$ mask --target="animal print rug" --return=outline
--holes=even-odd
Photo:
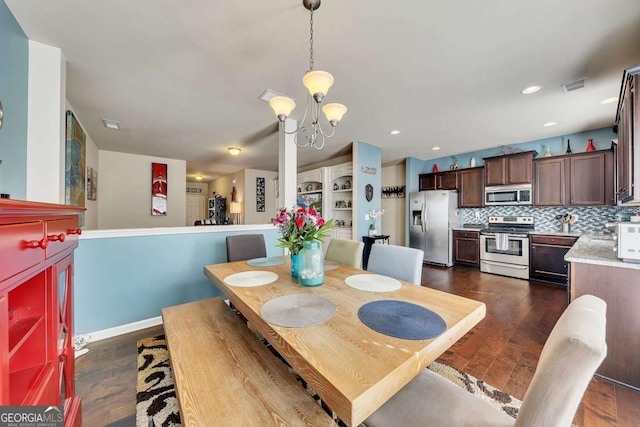
[[[153,417],[155,427],[180,427],[179,407],[175,391],[166,342],[164,335],[138,341],[138,365],[136,427],[150,427],[149,417]],[[488,403],[515,418],[521,405],[521,401],[508,394],[493,387],[464,372],[458,370],[440,361],[434,361],[428,368],[466,390],[484,400]],[[290,369],[295,376],[318,401],[319,399],[300,377]],[[344,426],[338,419],[338,424]]]

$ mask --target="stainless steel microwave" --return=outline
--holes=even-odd
[[[532,184],[523,184],[521,185],[509,185],[485,187],[485,206],[508,205],[532,205]]]

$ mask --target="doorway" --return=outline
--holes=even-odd
[[[186,195],[186,226],[193,226],[196,220],[207,218],[205,208],[206,207],[204,195]]]

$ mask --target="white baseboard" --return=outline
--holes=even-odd
[[[82,335],[89,335],[89,342],[93,342],[133,332],[162,324],[162,319],[161,315],[156,317],[147,319],[111,328],[89,333]]]

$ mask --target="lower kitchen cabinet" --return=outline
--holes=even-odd
[[[530,235],[530,279],[542,280],[565,285],[567,284],[569,265],[564,259],[564,256],[577,240],[577,237],[549,235]]]
[[[467,265],[479,267],[480,263],[479,231],[453,230],[454,252],[454,263],[457,264]]]
[[[597,371],[598,375],[635,388],[640,390],[640,333],[640,317],[637,310],[640,305],[640,269],[633,267],[619,267],[606,258],[607,263],[614,265],[594,264],[572,261],[569,294],[570,302],[585,294],[594,295],[604,300],[607,305],[606,339],[607,343],[607,356]]]

